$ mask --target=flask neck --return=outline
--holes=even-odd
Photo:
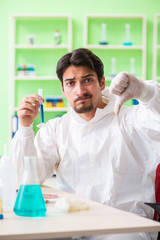
[[[35,171],[36,172],[37,171],[36,166],[36,157],[25,157],[24,160],[24,167],[25,171]]]
[[[25,157],[24,160],[24,171],[22,179],[21,185],[33,185],[38,184],[38,185],[40,184],[37,172],[36,159],[36,157],[32,157],[33,156],[29,157]]]

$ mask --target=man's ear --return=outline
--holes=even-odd
[[[61,88],[63,96],[66,97],[65,95],[64,88],[61,82]]]
[[[101,85],[100,83],[101,87],[101,91],[104,90],[105,86],[105,77],[103,76],[101,80]]]

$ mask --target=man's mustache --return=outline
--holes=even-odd
[[[92,98],[92,94],[84,93],[86,94],[84,94],[81,96],[78,97],[73,101],[76,102],[85,98]]]

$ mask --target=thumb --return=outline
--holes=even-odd
[[[121,94],[120,96],[116,96],[116,99],[114,107],[114,112],[117,116],[118,115],[122,105],[125,101],[125,100]]]

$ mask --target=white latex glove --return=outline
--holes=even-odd
[[[148,102],[150,98],[154,95],[154,88],[139,80],[134,76],[126,72],[120,72],[116,77],[112,79],[111,86],[110,84],[109,91],[110,93],[116,95],[116,100],[115,104],[114,109],[115,114],[118,114],[123,103],[133,98],[144,102]]]

